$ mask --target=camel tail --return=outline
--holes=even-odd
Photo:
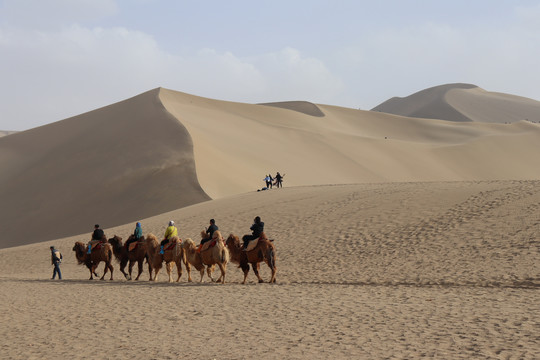
[[[229,262],[230,258],[229,252],[227,248],[223,248],[221,252],[221,262],[225,264]]]
[[[271,268],[275,268],[275,254],[274,249],[270,248],[268,251],[268,255],[269,263],[271,267]]]

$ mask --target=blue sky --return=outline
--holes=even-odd
[[[428,87],[455,82],[473,83],[487,90],[509,93],[540,100],[540,45],[540,1],[469,0],[439,1],[434,0],[326,1],[235,1],[95,0],[0,0],[0,130],[23,130],[49,123],[105,106],[160,86],[209,98],[250,103],[277,101],[302,100],[354,108],[370,109],[393,96],[405,96]]]

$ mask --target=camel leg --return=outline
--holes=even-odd
[[[112,282],[113,278],[113,273],[114,269],[111,263],[110,262],[106,264],[109,269],[110,267],[110,272],[111,274],[110,279]]]
[[[188,263],[190,262],[186,262],[185,264],[188,275],[188,282],[192,282],[191,271],[191,265]]]
[[[221,283],[224,284],[225,282],[226,269],[226,265],[222,264],[223,263],[218,263],[219,268],[220,268],[221,273],[220,280],[221,278]],[[219,280],[218,281],[219,283]]]
[[[259,263],[252,263],[252,268],[254,272],[258,279],[259,284],[260,283],[264,282],[262,278],[260,277],[259,270],[260,267]]]
[[[153,270],[152,266],[148,260],[147,264],[148,264],[149,280],[150,281],[152,281],[152,274]]]
[[[167,272],[169,277],[169,282],[173,282],[172,276],[172,272],[173,262],[167,262],[166,265]]]
[[[135,264],[135,261],[133,260],[129,260],[129,269],[128,267],[129,273],[129,279],[127,280],[132,280],[132,270]]]
[[[214,269],[214,265],[210,265],[212,266],[207,266],[207,273],[209,278],[210,276],[211,281],[213,282],[215,281],[212,276],[212,273]]]
[[[246,282],[247,277],[249,272],[249,264],[243,263],[241,263],[240,266],[244,274],[244,278],[242,284],[245,284]]]
[[[104,280],[104,278],[107,273],[109,269],[107,265],[108,264],[105,264],[104,273],[100,279],[100,280]]]
[[[203,267],[200,271],[200,275],[201,275],[200,280],[201,284],[203,282],[203,278],[204,274],[205,271],[204,266]]]
[[[181,261],[179,261],[176,263],[177,269],[178,277],[176,281],[177,282],[179,282],[182,275],[182,272]]]
[[[153,281],[156,282],[157,282],[159,272],[161,268],[162,267],[156,267],[154,270],[154,276]]]
[[[120,263],[120,270],[127,280],[131,280],[130,279],[128,275],[125,271],[125,268],[127,264],[127,260],[123,259]]]
[[[139,280],[139,278],[143,271],[143,260],[139,260],[137,261],[138,267],[138,274],[135,280],[135,281]]]

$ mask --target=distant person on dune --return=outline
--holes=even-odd
[[[273,187],[274,178],[271,176],[271,174],[268,175],[269,179],[269,184],[271,190]]]
[[[164,235],[164,239],[161,242],[161,248],[159,253],[164,255],[164,247],[170,240],[173,236],[177,236],[178,234],[177,228],[174,225],[174,221],[171,220],[169,223]]]
[[[278,188],[282,188],[282,184],[283,178],[285,175],[286,174],[282,175],[278,172],[277,173],[275,177],[275,181],[276,179],[275,183]]]
[[[267,189],[270,188],[271,184],[270,176],[269,175],[266,175],[265,179],[264,177],[265,184],[266,182],[266,187]]]
[[[51,254],[51,262],[54,267],[53,274],[51,279],[54,280],[57,274],[60,281],[62,277],[60,269],[60,265],[61,261],[63,258],[62,254],[53,246],[50,246]]]

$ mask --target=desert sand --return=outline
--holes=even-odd
[[[253,191],[264,186],[264,174],[280,171],[287,186],[385,182],[486,180],[540,180],[540,157],[531,155],[540,153],[540,125],[524,120],[510,124],[478,122],[457,122],[409,117],[297,101],[269,104],[246,104],[209,99],[162,88],[158,88],[118,103],[48,125],[0,138],[0,198],[7,205],[0,207],[0,226],[5,237],[0,243],[0,248],[54,239],[87,232],[96,222],[105,227],[116,226],[200,202]],[[450,106],[445,92],[435,91],[413,99],[411,106],[438,95],[439,102]],[[491,114],[491,108],[479,105],[475,113]],[[472,112],[465,99],[453,99],[454,106],[461,104]],[[466,93],[473,99],[478,99],[478,93]],[[517,105],[509,110],[522,109]],[[34,239],[38,228],[39,239]],[[540,119],[540,106],[536,113]]]
[[[178,359],[331,359],[435,358],[446,359],[497,358],[540,359],[540,241],[540,124],[533,122],[540,112],[535,101],[505,94],[488,93],[476,86],[449,84],[408,96],[406,109],[419,109],[428,105],[437,114],[460,114],[460,119],[423,118],[298,101],[260,104],[246,104],[215,100],[161,88],[155,89],[118,103],[48,125],[0,137],[0,257],[0,359]],[[164,269],[156,282],[149,282],[146,268],[141,281],[126,281],[114,260],[114,281],[88,280],[89,271],[77,263],[72,248],[76,241],[88,242],[95,222],[101,224],[107,236],[119,235],[126,240],[137,221],[142,221],[144,234],[154,233],[160,240],[170,219],[176,221],[181,238],[199,240],[199,234],[213,217],[223,234],[245,235],[257,214],[265,222],[267,235],[274,240],[277,251],[277,284],[259,283],[251,271],[246,285],[242,285],[243,274],[235,264],[228,264],[225,284],[188,282],[185,267],[179,283],[169,283]],[[51,280],[50,245],[63,252],[62,280]],[[278,171],[285,175],[284,188],[261,191],[264,175]],[[271,271],[262,263],[261,274],[267,282]]]
[[[242,273],[234,264],[227,267],[226,284],[188,283],[185,271],[179,283],[168,283],[164,272],[156,283],[149,282],[146,272],[138,282],[124,280],[115,262],[114,281],[87,280],[89,271],[76,263],[72,248],[74,241],[87,241],[89,234],[0,250],[0,312],[2,320],[0,348],[4,359],[53,358],[228,359],[429,358],[453,359],[488,358],[513,358],[534,359],[540,357],[540,309],[538,293],[540,284],[539,234],[540,181],[475,181],[307,186],[248,193],[193,205],[142,221],[144,231],[161,235],[170,219],[177,221],[181,238],[195,237],[212,216],[224,233],[246,234],[255,213],[265,221],[268,236],[275,239],[278,258],[277,284],[258,284],[252,272],[246,285],[241,285]],[[48,246],[55,245],[64,254],[63,281],[50,281],[51,270]],[[134,224],[105,229],[106,234],[126,237],[133,230]],[[261,265],[262,277],[269,279],[268,267]]]

